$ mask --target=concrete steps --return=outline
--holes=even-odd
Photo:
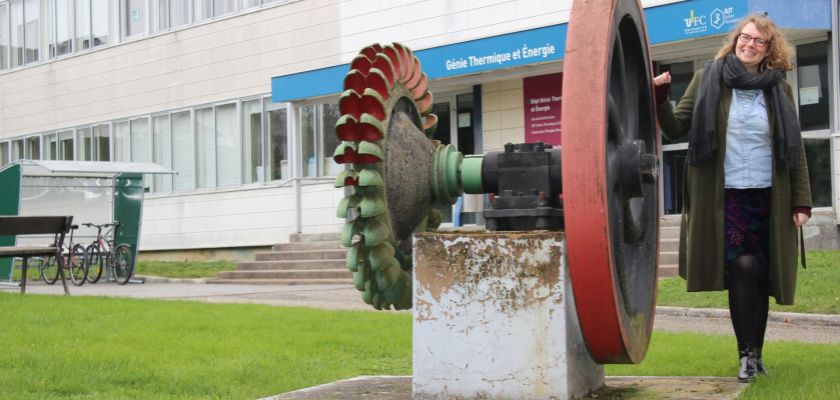
[[[236,271],[220,272],[215,279],[209,280],[208,283],[231,284],[314,285],[339,284],[352,284],[352,273],[346,269],[346,250],[340,244],[340,233],[327,233],[325,234],[298,234],[290,236],[290,242],[274,245],[271,252],[260,252],[255,255],[255,261],[239,262]],[[660,222],[659,277],[678,276],[679,216],[664,216]]]
[[[273,246],[272,251],[255,253],[255,261],[239,262],[235,271],[219,272],[216,279],[208,280],[208,283],[229,284],[311,285],[352,284],[352,273],[346,269],[346,250],[340,244],[340,235],[335,232],[325,234],[296,234],[290,236],[290,242]]]
[[[678,275],[678,271],[680,223],[680,215],[666,215],[660,221],[659,266],[659,277],[669,277]]]

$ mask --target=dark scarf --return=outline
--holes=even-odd
[[[735,89],[763,89],[768,106],[775,113],[773,139],[777,164],[781,167],[798,167],[800,162],[801,132],[794,104],[784,91],[782,70],[769,69],[758,73],[749,73],[733,53],[722,59],[708,62],[704,67],[693,112],[692,125],[689,134],[689,158],[692,165],[696,165],[712,157],[718,147],[716,129],[716,123],[722,83]]]

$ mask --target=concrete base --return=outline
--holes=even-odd
[[[605,386],[582,399],[663,400],[735,400],[748,384],[740,383],[734,378],[708,377],[606,377]],[[354,400],[411,400],[411,377],[403,376],[363,376],[299,390],[267,398],[262,400],[312,400],[331,399]]]
[[[489,399],[505,398],[552,399],[580,398],[603,385],[604,369],[590,358],[581,336],[565,261],[565,242],[563,232],[454,232],[415,235],[414,248],[413,394],[415,399],[472,398]]]

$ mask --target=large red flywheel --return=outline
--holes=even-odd
[[[651,335],[655,306],[658,259],[658,152],[650,57],[641,5],[635,0],[574,1],[567,37],[563,87],[563,190],[568,262],[580,326],[590,354],[600,363],[638,363],[645,355]]]

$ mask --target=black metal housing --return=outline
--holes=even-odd
[[[506,144],[504,151],[496,151],[485,154],[482,166],[482,179],[486,192],[491,193],[490,207],[483,212],[487,229],[494,231],[529,230],[559,230],[564,228],[561,196],[562,190],[561,175],[561,158],[560,149],[541,142],[536,143]]]

